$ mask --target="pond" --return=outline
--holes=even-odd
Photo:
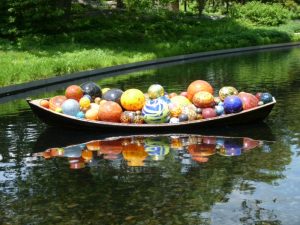
[[[201,79],[210,82],[216,90],[229,85],[246,92],[270,92],[276,97],[277,103],[268,118],[262,123],[239,126],[215,128],[184,134],[177,134],[150,136],[137,135],[118,139],[115,134],[95,133],[49,128],[38,120],[32,113],[24,100],[28,94],[24,93],[23,98],[0,104],[0,224],[222,224],[299,224],[300,218],[298,211],[300,207],[300,141],[300,48],[288,48],[278,50],[264,51],[198,60],[155,68],[109,78],[97,78],[97,83],[103,87],[112,87],[124,89],[135,87],[145,92],[152,83],[161,83],[168,93],[184,91],[193,80]],[[67,85],[62,85],[46,92],[40,91],[29,96],[33,98],[62,94]]]

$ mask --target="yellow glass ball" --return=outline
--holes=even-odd
[[[91,103],[89,98],[85,97],[82,97],[79,102],[80,107],[83,108],[88,108],[89,107]]]
[[[191,104],[191,103],[188,98],[185,97],[185,96],[177,95],[179,96],[175,96],[170,99],[171,102],[177,105],[181,108],[182,108]]]
[[[104,94],[109,90],[111,89],[107,87],[105,88],[103,88],[102,91],[102,96]]]
[[[122,95],[120,100],[121,102],[122,107],[129,111],[134,111],[141,110],[143,107],[145,103],[145,97],[142,91],[141,91],[137,89],[127,89]]]

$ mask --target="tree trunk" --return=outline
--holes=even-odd
[[[202,13],[205,7],[206,1],[207,0],[197,0],[197,7],[199,15],[202,15]]]
[[[125,4],[124,4],[123,0],[118,0],[116,1],[117,3],[116,7],[119,9],[121,9],[125,8]]]
[[[168,7],[171,11],[175,12],[179,12],[179,0],[176,0],[176,1],[169,3]]]
[[[56,3],[56,7],[61,9],[63,10],[66,17],[69,17],[70,15],[71,10],[72,0],[57,0]]]

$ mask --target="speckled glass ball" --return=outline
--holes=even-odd
[[[235,95],[239,94],[238,93],[237,89],[231,86],[224,86],[226,87],[222,87],[219,91],[219,96],[222,101],[224,101],[224,99],[228,96]]]
[[[195,106],[203,108],[210,107],[214,105],[214,98],[212,94],[208,92],[204,91],[200,91],[200,92],[195,93],[193,97],[192,102],[193,102]]]
[[[158,98],[162,96],[164,96],[164,94],[165,92],[163,87],[159,84],[154,84],[149,87],[147,92],[150,99],[154,99]]]
[[[129,111],[134,111],[141,110],[143,107],[145,103],[145,97],[142,91],[141,91],[137,89],[129,89],[124,92],[123,93],[120,100],[122,107]]]
[[[133,123],[135,116],[136,116],[135,112],[131,111],[126,111],[122,112],[122,113],[120,117],[120,122],[123,123]]]

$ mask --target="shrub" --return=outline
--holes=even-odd
[[[274,26],[275,26],[286,23],[287,20],[291,18],[292,14],[290,11],[280,4],[276,3],[272,4],[266,4],[254,1],[255,2],[250,2],[244,5],[237,4],[232,7],[230,11],[230,15],[235,18],[239,18],[247,20],[257,25]]]

